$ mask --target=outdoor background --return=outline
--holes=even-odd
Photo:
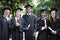
[[[32,11],[33,9],[33,13],[35,13],[39,18],[39,10],[43,9],[47,9],[47,14],[49,18],[49,10],[52,8],[57,8],[58,9],[58,13],[57,13],[60,18],[60,0],[0,0],[0,14],[1,16],[3,11],[1,10],[6,7],[8,7],[12,10],[11,11],[10,17],[15,16],[15,14],[14,9],[17,8],[22,8],[23,10],[21,15],[25,14],[25,10],[24,6],[29,4],[33,6]],[[10,38],[10,40],[11,40],[11,39]]]
[[[12,16],[14,16],[14,9],[20,7],[23,9],[22,14],[22,16],[25,12],[25,10],[24,6],[28,4],[32,5],[33,7],[33,11],[38,17],[39,15],[39,10],[42,9],[47,9],[48,13],[47,11],[47,16],[49,14],[49,10],[52,8],[56,8],[59,9],[58,14],[59,18],[60,16],[59,12],[60,14],[60,0],[0,0],[0,16],[2,13],[2,9],[6,7],[9,7],[11,10],[10,18]]]

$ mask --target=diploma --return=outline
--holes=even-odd
[[[46,21],[46,16],[44,19],[45,26],[47,24]]]
[[[47,27],[52,31],[53,29],[51,27]]]
[[[46,26],[46,19],[44,21]]]
[[[29,23],[28,28],[31,26]]]
[[[17,18],[15,16],[15,20],[17,24]]]
[[[47,27],[53,32],[55,32],[51,27]]]

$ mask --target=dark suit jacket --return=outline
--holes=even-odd
[[[23,18],[19,18],[21,19],[17,20],[20,25],[19,27],[18,27],[20,32],[22,32],[24,29],[24,24],[23,26],[24,22]],[[15,24],[16,24],[15,18],[14,16],[11,20],[10,25],[10,29],[14,29],[13,30],[17,28]]]
[[[37,39],[38,40],[48,40],[48,29],[41,30],[43,26],[45,26],[44,20],[38,19],[36,24],[37,24],[36,28],[38,32],[39,30],[39,33]],[[49,20],[47,20],[47,25],[49,28]]]
[[[25,26],[23,27],[27,28],[29,24],[31,25],[29,31],[30,29],[32,33],[35,32],[35,27],[36,19],[36,15],[32,13],[29,15],[25,14],[23,17],[25,21],[25,25],[24,23]]]
[[[60,19],[58,19],[54,22],[50,22],[50,27],[55,31],[57,31],[57,34],[55,35],[51,33],[50,35],[50,39],[53,40],[60,40]]]
[[[23,26],[24,22],[23,18],[19,18],[17,21],[20,25],[19,27],[16,27],[16,22],[15,18],[14,16],[11,20],[10,24],[10,28],[12,31],[11,30],[12,34],[12,40],[20,40],[21,39],[22,40],[22,37],[24,29],[24,24]],[[20,38],[20,36],[21,36],[21,37]]]
[[[8,40],[9,38],[9,23],[6,19],[5,17],[1,16],[0,19],[0,40]]]

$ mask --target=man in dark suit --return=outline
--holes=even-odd
[[[4,8],[3,10],[3,14],[0,18],[0,40],[9,40],[9,22],[10,18],[8,17],[10,13],[10,9],[8,8]]]
[[[49,21],[50,20],[46,19],[46,9],[42,9],[41,11],[40,9],[40,14],[41,18],[37,20],[37,28],[36,26],[38,33],[39,31],[38,35],[37,40],[48,40],[48,33]]]
[[[25,40],[34,40],[35,38],[34,39],[35,34],[34,31],[35,33],[35,28],[36,18],[37,16],[31,12],[32,10],[31,11],[32,7],[31,5],[26,5],[25,7],[26,9],[26,13],[23,17],[25,21],[25,27],[24,25],[25,29]]]
[[[11,26],[10,28],[13,30],[12,35],[12,40],[23,40],[23,29],[24,31],[23,22],[24,21],[22,17],[21,18],[21,13],[22,9],[20,8],[18,8],[14,11],[16,11],[16,15],[15,13],[16,16],[11,19],[11,24],[10,22]]]

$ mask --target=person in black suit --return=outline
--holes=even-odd
[[[9,40],[9,24],[10,18],[8,17],[10,13],[10,8],[3,8],[2,12],[3,10],[3,14],[4,15],[0,16],[0,40]]]
[[[50,40],[60,40],[60,19],[57,18],[57,9],[53,8],[50,10],[50,26],[51,28],[50,33],[51,31],[50,36]]]
[[[22,9],[20,8],[15,9],[16,13],[15,12],[16,16],[11,19],[11,24],[10,22],[11,26],[10,28],[13,30],[12,35],[12,40],[23,40],[23,29],[24,31],[23,22],[23,18],[21,17],[21,13]]]
[[[36,25],[37,23],[36,29],[39,33],[38,32],[37,40],[48,40],[48,31],[49,21],[46,17],[46,9],[43,9],[38,12],[40,12],[40,16],[41,16],[39,20],[38,18]]]
[[[25,6],[26,10],[26,14],[24,15],[23,16],[23,17],[25,21],[25,27],[24,25],[25,29],[24,33],[25,31],[25,40],[35,40],[34,35],[35,37],[35,30],[36,18],[37,16],[31,12],[32,10],[31,11],[32,7],[31,5],[27,5]]]

